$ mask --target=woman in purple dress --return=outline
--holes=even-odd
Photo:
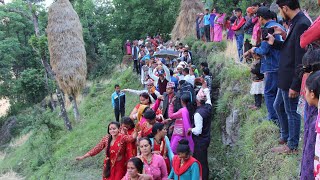
[[[304,139],[302,156],[301,165],[301,171],[300,178],[301,180],[310,179],[314,179],[314,173],[313,175],[314,165],[313,161],[315,157],[316,135],[317,137],[316,126],[316,121],[318,112],[318,108],[310,103],[306,103],[304,111]],[[316,50],[312,51],[309,51],[304,55],[303,60],[303,67],[310,67],[304,69],[304,75],[302,81],[301,96],[308,100],[308,94],[311,94],[306,92],[306,82],[309,75],[311,71],[315,72],[320,70],[320,50]]]
[[[217,9],[213,8],[211,13],[210,16],[210,41],[213,42],[214,40],[214,23],[216,15],[216,10]]]

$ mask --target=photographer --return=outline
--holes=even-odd
[[[298,0],[277,0],[281,16],[286,20],[290,21],[288,33],[277,27],[274,28],[276,34],[281,34],[285,41],[283,42],[277,40],[272,36],[268,34],[268,43],[273,47],[280,50],[279,77],[278,90],[276,99],[274,105],[274,107],[278,115],[280,124],[281,140],[285,145],[280,146],[272,149],[272,152],[289,154],[290,153],[297,153],[300,135],[301,117],[297,112],[297,108],[299,100],[299,94],[301,86],[301,79],[297,73],[302,63],[302,58],[306,51],[300,47],[300,37],[303,33],[311,24],[310,20],[308,19],[300,9],[300,5]]]
[[[249,55],[249,53],[253,53],[257,54],[261,56],[261,66],[260,73],[263,73],[265,77],[265,88],[264,93],[266,106],[268,111],[268,119],[276,123],[278,118],[275,110],[273,106],[277,93],[278,85],[278,71],[279,67],[280,51],[273,48],[268,43],[266,37],[268,35],[268,31],[273,31],[272,27],[281,27],[284,31],[284,27],[277,23],[276,21],[272,20],[272,16],[271,12],[268,8],[264,7],[260,7],[257,12],[257,16],[259,20],[259,24],[263,25],[262,33],[262,37],[264,41],[262,41],[260,47],[257,48],[255,47],[251,49],[244,54],[245,57]],[[280,41],[281,39],[280,35],[275,35],[275,38]]]

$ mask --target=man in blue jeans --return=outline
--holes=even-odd
[[[241,63],[242,61],[243,57],[243,53],[244,35],[244,29],[243,27],[246,21],[244,17],[242,15],[242,10],[240,8],[236,8],[238,9],[235,9],[235,14],[237,18],[233,25],[232,26],[231,28],[234,32],[235,30],[236,44],[237,42],[238,55]]]
[[[279,67],[280,51],[273,48],[269,45],[267,41],[263,40],[261,43],[260,47],[254,47],[244,54],[244,58],[250,54],[248,53],[253,53],[257,54],[261,56],[261,67],[260,72],[264,74],[265,78],[265,88],[264,93],[265,101],[268,112],[268,120],[270,120],[277,124],[278,124],[278,117],[275,110],[273,106],[277,94],[278,86],[278,71]],[[272,15],[269,9],[265,7],[260,7],[257,12],[257,16],[259,19],[259,23],[265,27],[263,28],[270,28],[276,26],[281,28],[285,31],[285,28],[272,19]],[[275,35],[275,39],[280,41],[282,40],[280,35]]]
[[[280,131],[281,137],[278,143],[283,145],[270,149],[276,153],[282,153],[286,154],[297,153],[300,135],[301,117],[297,112],[297,108],[299,99],[299,95],[301,84],[301,79],[297,73],[302,63],[302,58],[306,51],[300,47],[300,37],[304,31],[308,29],[311,24],[310,20],[308,19],[300,9],[300,5],[298,0],[276,0],[282,17],[286,20],[290,20],[290,25],[287,33],[278,27],[274,27],[275,34],[280,34],[285,41],[277,41],[272,35],[268,35],[268,42],[272,47],[280,50],[280,59],[278,75],[279,75],[278,88],[277,96],[275,101],[274,106],[278,116],[280,125]]]

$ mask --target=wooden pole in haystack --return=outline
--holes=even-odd
[[[50,62],[52,69],[56,75],[55,77],[57,81],[59,86],[63,91],[64,93],[68,95],[73,105],[73,108],[76,121],[80,121],[80,114],[77,105],[76,99],[85,85],[87,72],[86,57],[86,53],[84,44],[82,27],[79,18],[77,14],[73,8],[69,0],[58,0],[49,7],[48,18],[48,25],[46,30],[48,38],[48,43],[50,55]]]
[[[199,13],[204,13],[204,8],[203,3],[199,0],[182,0],[181,3],[179,16],[177,17],[176,22],[173,29],[171,33],[172,35],[172,40],[177,40],[175,39],[180,38],[180,40],[182,40],[187,37],[191,36],[196,37],[196,15]]]

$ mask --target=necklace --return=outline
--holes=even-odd
[[[155,137],[154,140],[155,140],[157,144],[161,144],[161,140],[157,140]]]
[[[143,158],[147,161],[148,166],[149,164],[150,166],[152,159],[152,153],[150,157]]]

